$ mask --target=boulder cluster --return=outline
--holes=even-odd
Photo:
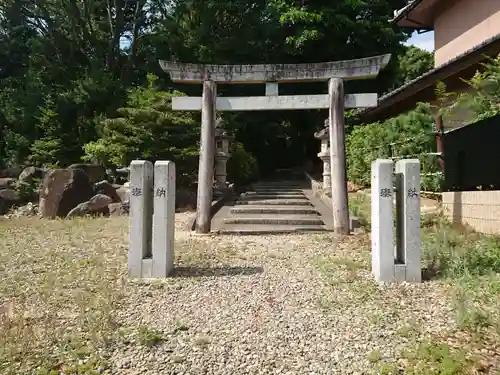
[[[0,215],[10,216],[20,216],[37,215],[48,218],[67,218],[90,215],[120,216],[128,214],[129,208],[129,197],[128,168],[123,168],[115,171],[107,170],[102,165],[92,164],[74,164],[64,169],[47,169],[30,166],[25,168],[8,168],[0,171]]]

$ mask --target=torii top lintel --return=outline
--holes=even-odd
[[[346,80],[374,78],[390,61],[391,55],[386,54],[367,58],[331,62],[304,64],[275,64],[253,65],[207,65],[182,63],[160,60],[160,65],[163,70],[168,73],[174,82],[193,83],[199,84],[210,79],[215,82],[231,84],[277,82],[298,82],[325,81],[331,78],[342,78]]]

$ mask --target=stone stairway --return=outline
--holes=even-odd
[[[328,209],[318,198],[314,197],[304,181],[292,179],[284,180],[280,179],[260,182],[253,185],[250,190],[242,194],[233,202],[226,204],[215,216],[212,223],[213,231],[220,233],[258,234],[265,233],[281,233],[311,231],[323,231],[331,229],[330,220],[331,214]]]

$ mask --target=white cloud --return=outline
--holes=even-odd
[[[430,52],[434,52],[434,32],[428,32],[423,34],[419,34],[415,32],[412,36],[405,44],[408,45],[413,45]]]

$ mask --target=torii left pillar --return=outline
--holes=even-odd
[[[344,84],[342,78],[333,78],[329,80],[329,95],[330,99],[329,116],[330,155],[332,201],[334,228],[334,232],[344,235],[348,235],[350,231],[349,218],[347,184],[346,162],[345,141],[344,110]]]
[[[211,209],[213,189],[215,145],[216,102],[216,82],[207,80],[203,82],[202,104],[201,117],[201,129],[198,180],[197,201],[196,224],[195,229],[197,233],[209,233],[211,228]]]

